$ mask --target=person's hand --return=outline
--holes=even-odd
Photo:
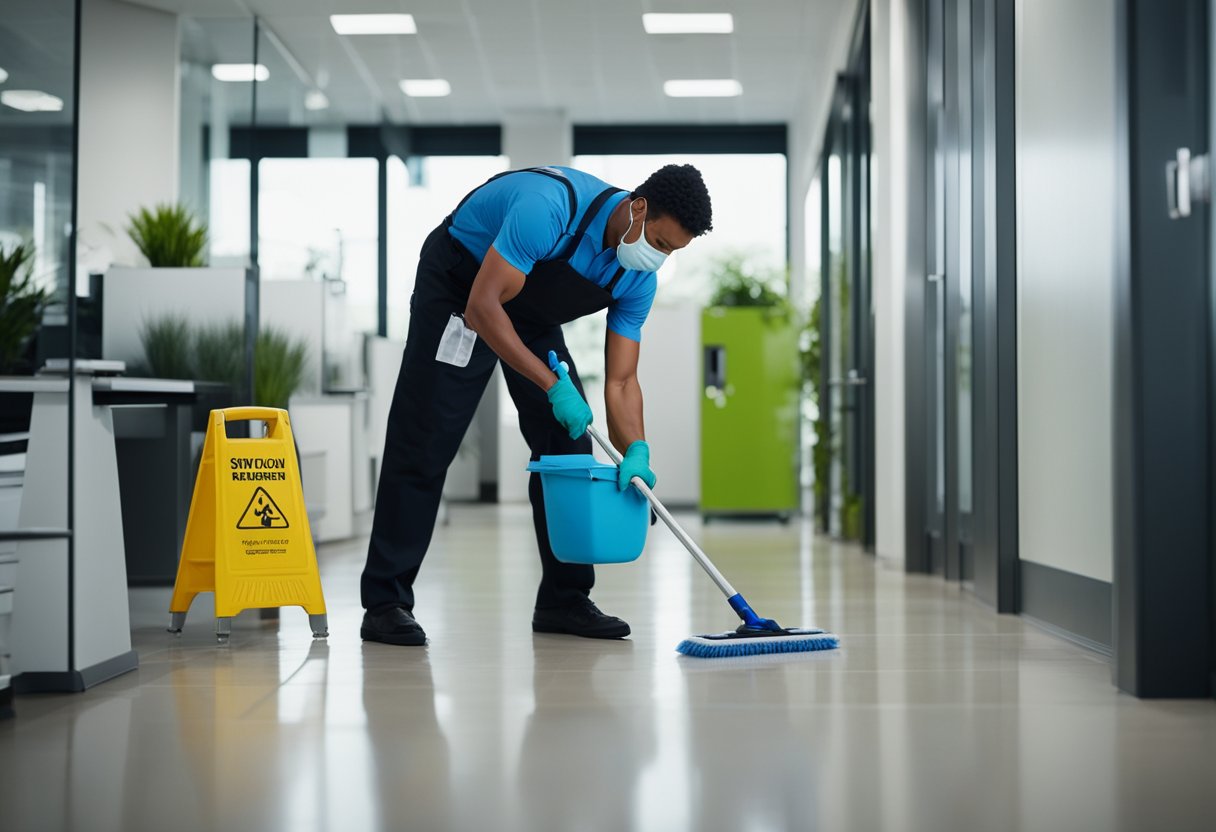
[[[619,466],[618,481],[618,487],[622,491],[629,487],[633,477],[640,477],[648,487],[653,488],[657,481],[657,476],[650,467],[650,453],[648,443],[642,439],[632,443],[628,448]]]
[[[552,407],[555,419],[568,431],[571,439],[577,439],[583,435],[593,419],[592,411],[569,377],[567,365],[563,362],[558,362],[555,353],[550,352],[550,366],[558,377],[558,381],[547,391],[547,396]]]

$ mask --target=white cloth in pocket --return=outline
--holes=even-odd
[[[436,356],[437,361],[450,364],[459,367],[466,367],[470,361],[473,349],[477,339],[477,334],[466,326],[462,314],[452,314],[441,338]]]

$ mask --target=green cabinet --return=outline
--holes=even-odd
[[[771,514],[786,518],[799,509],[799,428],[800,365],[797,327],[783,310],[764,307],[710,307],[702,314],[702,374],[704,385],[701,407],[701,509],[703,514]]]

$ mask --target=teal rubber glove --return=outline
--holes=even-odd
[[[555,353],[551,351],[549,355],[550,366],[558,377],[558,381],[546,392],[556,419],[568,432],[572,440],[582,437],[593,420],[592,411],[569,377],[567,364],[558,361]]]
[[[618,480],[618,487],[622,491],[629,487],[633,477],[640,477],[648,487],[653,488],[657,481],[657,476],[650,467],[650,453],[648,443],[642,439],[632,443],[628,448],[619,467]]]

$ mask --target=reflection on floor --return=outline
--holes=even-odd
[[[934,578],[907,576],[852,548],[811,538],[808,527],[752,524],[689,525],[761,613],[787,624],[819,625],[841,634],[839,652],[731,660],[690,660],[672,651],[684,635],[732,627],[732,614],[716,590],[665,531],[656,528],[645,556],[633,565],[602,568],[595,598],[605,610],[630,620],[635,634],[626,642],[599,642],[530,633],[531,601],[539,571],[526,508],[455,507],[420,577],[418,615],[432,641],[426,650],[361,644],[358,581],[365,541],[326,547],[320,552],[332,634],[327,642],[312,642],[303,611],[286,609],[278,627],[249,612],[237,620],[229,647],[215,645],[207,598],[199,598],[180,639],[165,633],[168,590],[134,591],[133,618],[141,669],[80,696],[20,697],[17,719],[0,724],[0,829],[159,830],[733,830],[1211,830],[1216,811],[1216,702],[1139,702],[1114,690],[1105,660],[1010,617],[997,617],[959,589]]]

